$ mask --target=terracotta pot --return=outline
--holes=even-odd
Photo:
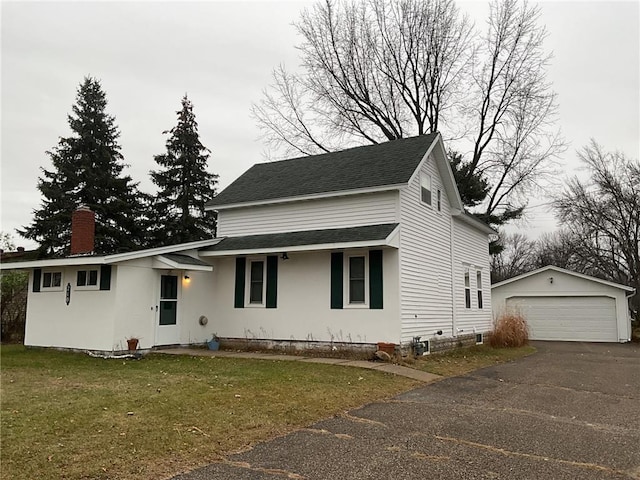
[[[133,338],[131,339],[127,339],[128,350],[136,350],[138,347],[139,340],[137,338]]]

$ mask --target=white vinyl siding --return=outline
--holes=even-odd
[[[491,299],[489,295],[483,295],[483,306],[479,308],[477,291],[490,291],[489,275],[484,273],[490,271],[488,250],[489,246],[488,236],[473,227],[454,217],[453,223],[454,231],[454,273],[456,280],[454,284],[455,291],[454,296],[456,303],[455,307],[456,313],[455,326],[457,334],[470,334],[474,332],[488,332],[492,327]],[[469,286],[465,284],[465,273],[469,273]],[[466,303],[467,287],[470,305],[468,309]],[[477,285],[479,279],[481,284]]]
[[[452,312],[450,204],[446,195],[441,196],[442,214],[423,202],[421,192],[423,175],[431,176],[431,189],[442,188],[441,178],[432,157],[424,163],[420,172],[400,195],[401,224],[400,239],[400,250],[402,343],[410,342],[413,336],[432,336],[437,330],[442,330],[444,336],[451,336]]]
[[[398,191],[385,192],[346,196],[269,205],[221,210],[218,214],[218,236],[236,236],[336,228],[350,227],[398,222]]]
[[[538,340],[616,342],[618,339],[616,317],[616,304],[614,298],[597,296],[591,297],[516,297],[507,299],[506,306],[509,311],[517,311],[525,317],[529,326],[531,340]]]

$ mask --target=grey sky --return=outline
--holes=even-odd
[[[209,170],[219,174],[222,189],[254,163],[263,161],[258,129],[249,115],[250,104],[260,99],[262,90],[270,83],[271,70],[281,63],[294,70],[299,63],[295,46],[299,40],[292,24],[308,2],[263,2],[64,2],[3,2],[1,13],[2,93],[1,168],[1,231],[9,232],[29,222],[41,199],[36,187],[40,167],[51,168],[46,151],[55,146],[59,136],[69,135],[67,117],[75,100],[76,88],[86,74],[100,78],[109,102],[108,110],[121,130],[120,144],[131,175],[146,192],[154,191],[147,172],[155,167],[152,156],[164,152],[165,136],[161,133],[174,125],[181,98],[186,92],[192,100],[203,144],[212,150]],[[542,2],[542,14],[549,33],[547,46],[555,55],[549,75],[559,96],[560,125],[570,145],[562,160],[564,173],[573,174],[577,165],[575,150],[586,144],[592,136],[607,149],[619,149],[635,158],[640,157],[640,80],[640,10],[638,2]],[[532,235],[555,228],[552,215],[540,207],[531,210],[526,228]],[[460,2],[460,7],[475,17],[478,24],[485,24],[486,2]],[[17,243],[28,247],[35,245],[17,238]]]

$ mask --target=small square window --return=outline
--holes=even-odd
[[[421,174],[421,198],[422,202],[428,205],[432,206],[431,181],[431,176],[426,174]]]
[[[43,272],[42,277],[42,289],[56,289],[61,288],[62,282],[62,272]]]
[[[79,287],[97,286],[98,278],[98,270],[79,270],[77,273],[77,278],[76,285]]]

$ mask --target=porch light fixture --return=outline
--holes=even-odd
[[[187,283],[191,282],[190,281],[190,276],[185,274],[184,277],[184,281]]]
[[[288,260],[289,258],[287,252],[283,252],[281,256],[282,260]]]

